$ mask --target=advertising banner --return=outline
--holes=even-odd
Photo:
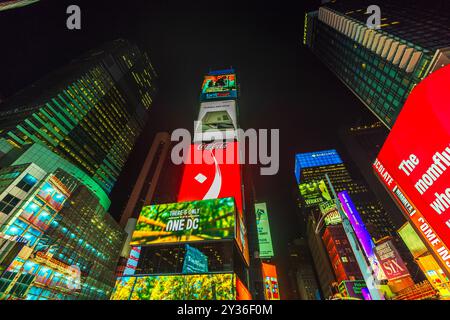
[[[339,286],[339,290],[342,295],[346,297],[349,297],[363,300],[364,298],[362,291],[363,287],[367,289],[366,283],[362,280],[356,280],[352,281],[342,281]]]
[[[317,182],[305,183],[299,185],[300,194],[304,202],[306,207],[310,207],[315,206],[319,204],[324,201],[330,201],[331,199],[328,189],[324,180],[322,180]]]
[[[339,224],[342,223],[342,219],[334,200],[328,200],[330,201],[326,201],[319,204],[319,208],[321,212],[322,216],[325,216],[324,221],[326,226]]]
[[[175,275],[153,276],[127,277],[119,277],[116,282],[111,298],[111,300],[233,300],[236,298],[235,283],[235,274],[201,274],[199,275]]]
[[[215,140],[232,140],[237,139],[237,125],[236,102],[233,100],[227,100],[223,101],[219,101],[207,102],[201,103],[199,114],[194,133],[194,142],[210,141]]]
[[[415,259],[423,255],[429,251],[412,226],[409,222],[406,223],[400,228],[398,232],[400,236]]]
[[[380,268],[378,260],[375,254],[374,249],[375,245],[369,233],[366,228],[364,223],[361,217],[349,195],[347,191],[342,192],[338,193],[338,197],[344,211],[351,225],[362,248],[365,255],[369,262],[375,276],[379,280],[386,279],[382,268]]]
[[[205,240],[234,239],[235,217],[235,208],[233,198],[224,198],[222,199],[216,199],[168,204],[153,205],[143,207],[132,236],[131,245],[136,246],[166,243],[193,242]]]
[[[255,211],[257,227],[259,248],[259,258],[270,258],[274,256],[270,229],[267,210],[266,203],[255,203]]]
[[[186,245],[186,251],[184,260],[183,265],[182,274],[198,273],[208,273],[208,257],[199,250],[187,244]]]
[[[236,74],[221,74],[219,75],[209,75],[205,76],[202,87],[202,100],[216,99],[227,98],[233,99],[237,98],[237,93]]]
[[[235,199],[236,204],[239,214],[242,215],[242,197],[241,174],[239,161],[239,150],[237,142],[226,142],[222,143],[208,143],[192,144],[188,155],[187,153],[180,189],[178,196],[178,202],[231,197]]]
[[[384,272],[384,273],[388,280],[393,280],[407,276],[411,276],[404,262],[391,240],[378,244],[375,248],[375,253],[378,259],[380,265]]]
[[[268,300],[280,300],[280,295],[277,275],[276,268],[274,265],[266,263],[262,263],[262,273],[264,282],[265,292],[265,299]]]
[[[450,66],[446,66],[432,73],[414,88],[409,96],[377,158],[374,163],[374,169],[383,183],[413,224],[425,243],[450,275],[450,169],[450,110],[449,106],[450,96]]]

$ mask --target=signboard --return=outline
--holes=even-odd
[[[186,251],[184,260],[183,265],[182,274],[196,273],[208,273],[208,257],[199,250],[187,244],[186,245]]]
[[[236,298],[235,285],[235,274],[210,274],[188,275],[173,275],[151,276],[127,277],[119,277],[116,282],[111,298],[111,300],[233,300]]]
[[[259,248],[259,258],[270,258],[274,256],[270,229],[267,210],[266,203],[255,203],[255,211],[257,227]]]
[[[385,277],[374,252],[374,248],[375,246],[373,241],[363,222],[361,217],[349,195],[347,191],[342,192],[338,193],[338,197],[344,211],[353,229],[366,257],[370,263],[373,273],[379,281],[386,278]]]
[[[280,300],[280,295],[276,270],[276,268],[274,265],[266,263],[262,263],[262,273],[264,282],[265,294],[265,299],[268,300]]]
[[[222,199],[216,199],[178,203],[154,205],[143,207],[132,236],[131,245],[135,246],[156,244],[161,243],[171,243],[188,242],[234,238],[235,218],[235,208],[233,198],[224,198]]]
[[[295,174],[298,184],[300,184],[300,177],[302,169],[307,168],[325,166],[340,164],[344,163],[343,162],[340,157],[336,150],[332,149],[330,150],[326,150],[314,152],[302,153],[296,154],[295,159]]]
[[[348,297],[360,299],[362,299],[363,301],[364,297],[362,291],[363,288],[367,288],[366,284],[363,280],[359,280],[351,281],[345,280],[347,281],[342,281],[339,286],[339,290],[343,296]]]
[[[432,73],[414,88],[408,98],[374,164],[374,169],[382,182],[386,187],[415,227],[418,233],[449,275],[450,275],[450,172],[450,110],[449,106],[450,96],[450,66],[446,66]]]
[[[304,202],[306,207],[316,206],[317,205],[324,201],[330,201],[331,199],[328,189],[324,180],[318,182],[304,183],[299,185],[300,194]]]
[[[378,244],[375,248],[375,253],[378,259],[380,265],[384,272],[384,273],[388,280],[393,280],[407,276],[411,276],[405,264],[391,240]]]
[[[322,216],[325,216],[324,221],[326,226],[339,224],[342,223],[342,219],[334,200],[328,200],[330,201],[325,201],[319,204],[319,208],[321,212]]]
[[[423,255],[429,251],[410,223],[406,223],[400,228],[398,232],[400,236],[415,259]]]
[[[124,276],[129,275],[134,275],[138,264],[141,251],[141,247],[132,247],[130,251],[130,254],[125,268],[123,274]]]
[[[222,143],[208,143],[192,144],[189,152],[186,158],[184,168],[181,185],[178,197],[178,202],[221,198],[234,197],[239,214],[242,215],[242,207],[241,174],[239,161],[239,150],[237,142],[224,142]]]
[[[236,102],[233,100],[227,100],[223,101],[206,102],[201,103],[198,119],[194,133],[194,142],[218,140],[233,140],[238,138],[236,133],[237,127]]]
[[[214,99],[223,98],[229,98],[233,99],[237,98],[237,90],[236,75],[232,73],[228,74],[206,75],[203,82],[202,89],[202,100]]]

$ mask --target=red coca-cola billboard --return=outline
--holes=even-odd
[[[436,71],[417,85],[410,95],[396,121],[380,153],[374,163],[374,168],[380,179],[388,189],[401,208],[410,219],[418,232],[438,259],[443,269],[450,275],[450,139],[450,65]]]
[[[178,196],[178,202],[219,198],[234,197],[239,214],[242,214],[242,201],[241,178],[239,159],[239,150],[237,142],[220,142],[218,143],[200,143],[192,144],[189,153],[185,159],[184,171],[180,189]]]

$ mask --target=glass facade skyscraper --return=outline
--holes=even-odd
[[[37,149],[30,146],[19,154],[15,154],[14,150],[1,161],[15,156],[16,161],[8,164],[2,162],[0,172],[0,248],[0,299],[53,300],[80,299],[106,299],[110,296],[115,280],[115,269],[126,234],[107,212],[110,203],[104,203],[96,192],[101,189],[92,179],[77,168],[42,145],[35,145]]]
[[[381,24],[379,29],[369,29],[366,24],[370,15],[365,13],[368,7],[373,2],[362,0],[348,0],[346,1],[335,1],[325,4],[316,11],[308,13],[305,17],[304,42],[343,83],[390,129],[393,125],[411,90],[427,75],[450,62],[450,42],[449,31],[450,21],[449,10],[433,10],[428,7],[420,5],[418,1],[414,3],[398,1],[384,1],[380,4],[381,14]]]
[[[117,179],[138,136],[145,125],[156,91],[155,84],[156,74],[147,55],[135,46],[124,40],[116,40],[86,54],[75,61],[15,95],[4,103],[0,115],[0,157],[13,148],[37,142],[45,144],[55,153],[68,160],[87,173],[100,186],[109,194]]]

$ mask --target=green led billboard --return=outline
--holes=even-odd
[[[304,183],[299,185],[299,190],[302,198],[306,206],[307,207],[316,206],[322,202],[332,200],[327,187],[324,180],[320,180],[322,181],[317,181],[309,183]]]
[[[235,286],[236,276],[233,274],[200,274],[198,275],[175,275],[153,276],[129,277],[122,277],[117,279],[116,286],[110,299],[113,300],[232,300],[236,299],[236,284]]]
[[[270,258],[274,256],[271,236],[269,223],[267,210],[266,203],[255,203],[255,210],[257,226],[258,237],[259,247],[259,254],[260,258]]]
[[[137,246],[144,245],[164,243],[171,243],[188,242],[209,240],[230,239],[234,239],[235,219],[235,214],[236,210],[233,198],[223,198],[221,199],[215,199],[157,205],[145,206],[142,210],[132,237],[131,245]]]

